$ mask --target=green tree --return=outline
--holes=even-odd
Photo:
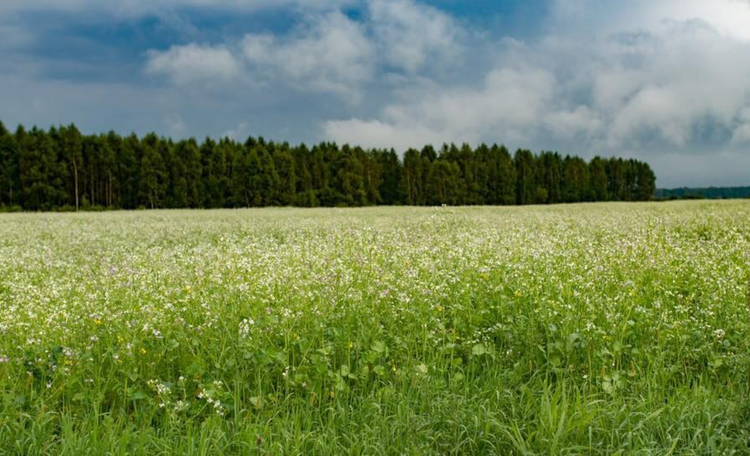
[[[297,181],[295,161],[288,148],[288,144],[276,149],[273,154],[274,164],[279,177],[278,191],[277,196],[277,203],[283,206],[288,206],[294,203],[296,196],[296,187]]]
[[[537,185],[544,189],[546,193],[546,197],[541,203],[555,204],[563,201],[563,171],[564,165],[563,160],[558,153],[548,152],[543,152],[537,161],[539,181]]]
[[[398,205],[402,204],[402,167],[397,154],[393,148],[389,150],[377,153],[377,160],[379,165],[380,173],[382,177],[380,182],[379,193],[381,197],[381,202],[386,205]]]
[[[142,142],[142,152],[140,168],[139,195],[139,201],[144,205],[150,208],[155,208],[162,207],[166,194],[168,183],[168,174],[166,168],[164,157],[168,152],[169,148],[168,144],[158,138],[153,133],[146,136]]]
[[[278,195],[281,182],[277,171],[275,165],[273,157],[265,144],[261,141],[256,148],[258,159],[258,165],[257,169],[252,170],[251,178],[252,188],[255,194],[254,198],[257,203],[255,206],[270,206],[278,204]]]
[[[492,146],[492,152],[496,157],[498,164],[498,172],[500,183],[497,187],[498,194],[497,199],[499,204],[512,205],[516,203],[516,191],[517,179],[516,170],[511,155],[505,146]]]
[[[438,153],[432,146],[407,150],[401,161],[395,150],[366,149],[324,141],[310,149],[303,144],[293,147],[286,143],[276,143],[250,137],[243,143],[227,138],[216,142],[207,137],[200,145],[193,138],[175,143],[152,133],[142,138],[132,134],[124,138],[111,131],[105,135],[82,135],[74,125],[27,131],[21,125],[13,135],[0,122],[0,206],[19,205],[26,210],[43,210],[64,207],[149,208],[172,207],[178,208],[257,207],[277,205],[332,206],[459,204],[524,204],[616,200],[649,200],[654,196],[656,177],[648,164],[633,160],[595,158],[588,164],[580,158],[544,151],[538,156],[527,150],[519,149],[513,157],[504,146],[482,144],[473,150],[469,145],[444,144]]]
[[[16,138],[19,145],[19,179],[21,186],[23,207],[29,210],[47,210],[63,206],[66,200],[65,183],[65,169],[58,155],[58,149],[55,139],[59,136],[57,131],[54,127],[48,133],[35,127],[28,134],[20,127],[16,134]]]
[[[73,177],[70,186],[72,189],[73,200],[76,210],[79,210],[80,203],[79,200],[79,171],[82,165],[83,160],[82,151],[82,135],[73,123],[69,127],[60,129],[60,136],[62,148],[62,154],[69,167],[70,172],[69,175]]]
[[[134,209],[139,207],[140,202],[141,163],[143,155],[143,147],[141,142],[135,134],[131,134],[122,140],[118,153],[116,161],[115,172],[116,179],[120,184],[117,198],[121,207],[125,209]]]
[[[591,199],[595,201],[607,201],[607,187],[608,183],[605,162],[600,156],[595,156],[589,164],[589,175],[590,181]]]
[[[589,181],[588,166],[585,161],[577,157],[566,156],[563,165],[563,201],[571,203],[586,201],[589,194]]]
[[[443,205],[441,204],[454,205],[459,201],[460,186],[459,182],[461,170],[458,164],[443,159],[439,159],[432,163],[428,178],[426,191],[429,205]]]
[[[367,204],[367,194],[364,177],[364,169],[362,164],[355,152],[351,150],[348,145],[344,145],[335,166],[336,178],[335,182],[336,200],[336,205],[340,205],[354,207],[359,207]]]
[[[516,203],[520,205],[532,204],[536,201],[538,196],[536,179],[535,164],[535,156],[528,150],[522,150],[518,149],[514,158],[514,164],[517,178],[516,183]]]
[[[19,160],[17,143],[13,135],[8,131],[4,125],[0,121],[0,206],[12,206],[19,203],[18,199],[20,186],[18,170],[18,160]]]
[[[419,151],[410,148],[404,155],[403,171],[400,186],[404,195],[406,204],[412,206],[425,205],[425,192],[424,183],[426,179],[424,175],[425,171],[425,160],[427,164],[431,163],[421,157]]]
[[[640,162],[636,164],[637,168],[636,198],[640,201],[648,201],[652,200],[656,191],[656,178],[655,174],[649,165],[645,163]]]

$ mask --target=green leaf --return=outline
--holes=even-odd
[[[484,344],[476,344],[472,349],[472,355],[476,356],[480,356],[484,355],[488,353],[488,351]]]
[[[386,343],[384,343],[380,341],[376,341],[373,345],[372,350],[377,353],[381,354],[385,352],[387,348],[385,344]]]

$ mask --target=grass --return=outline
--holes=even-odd
[[[607,204],[514,208],[387,208],[327,210],[168,211],[83,214],[0,214],[0,454],[145,454],[750,454],[750,203],[738,201],[646,204]]]

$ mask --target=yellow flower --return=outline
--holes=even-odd
[[[349,341],[348,346],[350,349],[353,348],[353,342]]]
[[[140,353],[144,355],[148,352],[143,348],[141,346],[140,351]]]

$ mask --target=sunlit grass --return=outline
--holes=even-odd
[[[750,204],[746,202],[685,202],[652,204],[600,204],[557,207],[309,210],[175,211],[59,215],[11,214],[0,215],[0,454],[601,454],[709,454],[750,452],[750,297]]]

